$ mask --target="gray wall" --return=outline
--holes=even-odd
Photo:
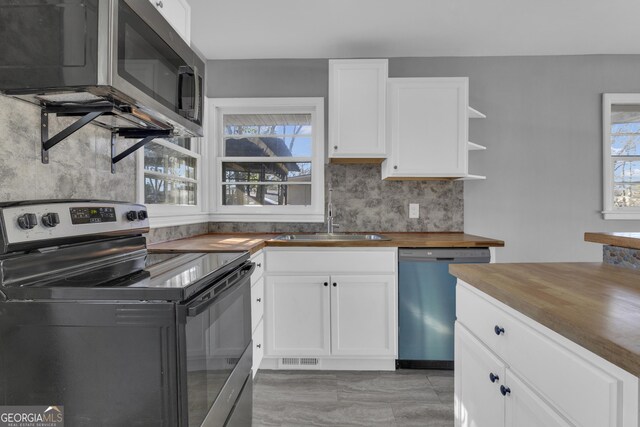
[[[117,164],[118,171],[114,176],[110,172],[110,133],[103,129],[90,125],[82,129],[50,150],[50,163],[46,165],[41,163],[40,150],[41,143],[40,128],[40,111],[37,107],[22,101],[0,96],[0,201],[39,199],[92,198],[128,201],[135,201],[135,162],[132,156]],[[51,118],[50,123],[50,136],[75,120]]]
[[[466,182],[464,193],[464,229],[468,232],[506,240],[506,248],[497,250],[496,260],[504,262],[563,261],[597,261],[602,259],[601,245],[583,242],[584,231],[638,231],[639,221],[602,221],[601,93],[606,92],[640,92],[640,56],[596,55],[589,56],[449,58],[395,58],[390,60],[390,77],[470,76],[470,104],[487,115],[488,119],[471,121],[470,140],[487,146],[487,151],[470,153],[470,172],[488,176],[486,181]],[[208,97],[327,96],[328,62],[323,59],[307,60],[225,60],[208,62]]]

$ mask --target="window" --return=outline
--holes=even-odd
[[[205,218],[195,216],[202,214],[201,168],[200,141],[196,139],[155,139],[140,150],[138,169],[139,173],[138,196],[139,202],[147,205],[150,213],[152,225],[175,225],[206,221]]]
[[[211,101],[213,140],[216,155],[212,166],[216,216],[224,218],[232,215],[234,221],[323,221],[324,179],[324,100],[320,98],[256,98],[252,99],[215,99]]]
[[[603,214],[605,219],[640,219],[640,94],[604,94],[603,101],[603,133],[604,209]]]

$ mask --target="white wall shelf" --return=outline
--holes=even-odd
[[[486,176],[478,175],[470,175],[472,174],[459,178],[455,179],[457,181],[468,181],[481,180],[485,180],[486,178]]]
[[[469,140],[467,144],[469,152],[470,151],[479,150],[486,150],[486,147],[479,144],[474,143],[470,141]]]
[[[469,106],[468,107],[468,117],[471,118],[478,118],[482,119],[486,118],[486,115],[485,115],[479,111]]]

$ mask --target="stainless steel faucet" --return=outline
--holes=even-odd
[[[330,184],[328,190],[329,192],[327,208],[327,234],[334,234],[334,228],[339,228],[340,225],[334,223],[334,213],[332,201],[332,188]]]

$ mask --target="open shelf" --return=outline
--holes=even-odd
[[[476,150],[486,150],[486,147],[472,142],[468,141],[467,146],[469,151]]]
[[[486,178],[486,176],[476,175],[467,175],[467,176],[456,179],[456,181],[466,181],[481,180],[485,180]]]
[[[476,110],[473,108],[468,106],[468,117],[471,118],[486,118],[486,115],[485,115],[477,110]]]

